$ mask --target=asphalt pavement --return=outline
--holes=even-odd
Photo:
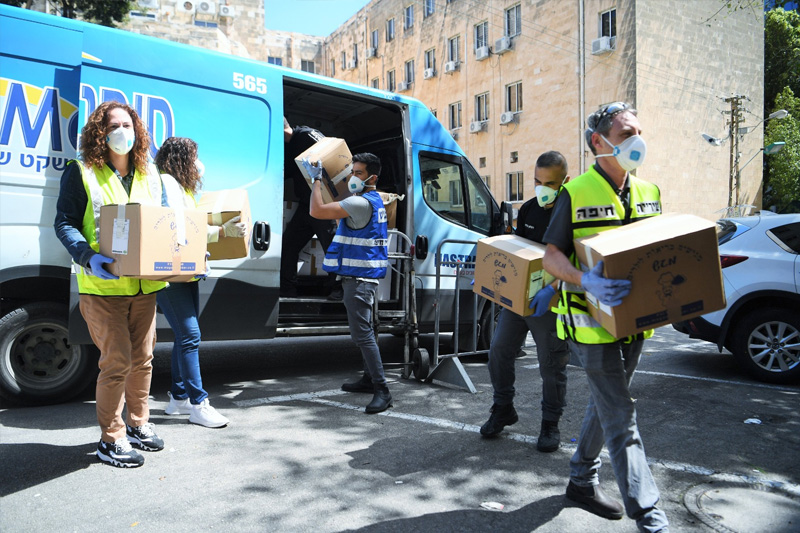
[[[0,423],[0,531],[131,531],[428,532],[636,532],[633,519],[610,521],[594,516],[564,499],[570,464],[587,399],[586,380],[580,367],[569,366],[568,405],[561,422],[562,449],[548,455],[535,448],[540,422],[540,381],[534,345],[517,362],[517,409],[521,419],[496,439],[482,439],[477,430],[488,417],[493,398],[484,356],[462,357],[462,363],[478,393],[400,378],[398,368],[388,370],[395,407],[377,416],[362,413],[370,395],[340,392],[340,383],[358,376],[360,356],[348,336],[239,343],[211,343],[202,347],[201,367],[212,404],[232,421],[227,428],[209,429],[187,423],[187,417],[164,415],[169,383],[169,345],[157,347],[150,416],[167,447],[159,453],[145,453],[145,466],[129,471],[100,464],[94,455],[98,438],[92,390],[72,402],[46,407],[1,406]],[[785,533],[800,531],[800,385],[777,386],[755,382],[739,373],[730,354],[719,354],[713,345],[689,339],[666,327],[647,343],[632,387],[643,441],[673,532],[727,531]],[[601,472],[602,488],[615,497],[620,497],[607,457]],[[381,349],[387,360],[399,361],[400,340],[381,337]]]

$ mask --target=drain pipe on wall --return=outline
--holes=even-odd
[[[583,174],[586,170],[586,165],[585,161],[586,153],[584,126],[583,122],[585,118],[585,19],[584,0],[578,0],[579,43],[578,48],[579,101],[578,120],[579,141],[578,145],[579,149],[579,171],[578,175]]]

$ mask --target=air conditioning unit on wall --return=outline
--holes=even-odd
[[[510,38],[505,36],[496,41],[494,47],[492,51],[496,54],[502,54],[511,50],[512,50],[512,42]]]
[[[216,7],[215,3],[210,1],[204,0],[199,0],[196,5],[196,13],[208,15],[216,15]]]
[[[482,121],[474,121],[476,122],[471,122],[469,128],[470,133],[477,133],[483,131],[486,127],[486,122]]]
[[[397,90],[398,92],[402,92],[407,91],[409,87],[409,83],[407,82],[399,82],[397,86]]]
[[[458,70],[459,66],[458,62],[454,61],[450,61],[445,63],[444,68],[444,72],[447,74],[452,73]]]
[[[159,1],[157,0],[138,0],[137,3],[139,7],[150,9],[158,9],[159,7]]]
[[[377,52],[376,48],[367,48],[366,52],[366,56],[367,58],[371,58],[376,57]]]
[[[220,17],[234,17],[235,15],[235,11],[233,7],[229,5],[220,5],[219,8],[219,13]]]
[[[195,1],[191,0],[176,0],[176,7],[178,12],[189,13],[194,13],[196,9]]]
[[[483,46],[476,49],[476,60],[480,61],[488,58],[490,53],[489,48],[488,46]]]
[[[429,68],[424,70],[423,75],[424,79],[429,79],[435,76],[435,71],[433,68]]]
[[[500,115],[500,124],[503,125],[518,121],[517,120],[517,114],[513,112],[505,112]]]
[[[598,38],[592,41],[592,54],[597,55],[609,52],[613,50],[611,41],[611,37],[606,36]]]
[[[351,69],[355,69],[357,66],[357,62],[354,60],[352,60],[347,63],[347,68],[353,70]]]

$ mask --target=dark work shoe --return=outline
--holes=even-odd
[[[359,380],[352,382],[346,382],[341,386],[341,390],[346,392],[367,393],[375,393],[373,383],[370,376],[365,373]]]
[[[605,494],[602,490],[599,485],[584,487],[579,486],[570,481],[566,490],[566,495],[567,499],[582,505],[587,510],[592,513],[607,519],[616,520],[621,519],[624,515],[624,510],[622,505]]]
[[[538,451],[547,453],[556,451],[560,445],[560,433],[557,422],[543,420],[541,426],[540,434],[537,441],[537,449]]]
[[[339,301],[343,300],[343,290],[341,286],[341,285],[334,287],[328,296],[327,299],[333,301]]]
[[[494,404],[491,408],[491,415],[489,419],[480,429],[480,433],[485,437],[494,437],[500,434],[504,427],[512,425],[518,421],[518,417],[513,404],[503,405]]]
[[[164,441],[155,434],[153,424],[148,423],[140,426],[134,427],[126,424],[127,439],[135,446],[146,451],[161,451],[164,447]]]
[[[378,413],[386,410],[392,406],[392,397],[387,386],[376,386],[374,390],[374,395],[372,401],[365,407],[365,413],[370,414]]]

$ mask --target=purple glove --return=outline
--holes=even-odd
[[[545,287],[538,291],[530,303],[529,308],[534,310],[533,317],[540,317],[544,315],[549,308],[549,302],[555,294],[555,289],[550,285],[546,285]]]
[[[114,260],[98,253],[96,253],[89,259],[89,267],[93,275],[104,280],[115,280],[119,278],[106,270],[103,265],[107,263],[112,263]]]
[[[617,280],[605,278],[602,274],[603,268],[603,261],[600,261],[595,267],[582,275],[581,282],[582,288],[594,296],[602,303],[611,307],[615,307],[622,303],[622,299],[630,293],[632,283],[628,280]]]

